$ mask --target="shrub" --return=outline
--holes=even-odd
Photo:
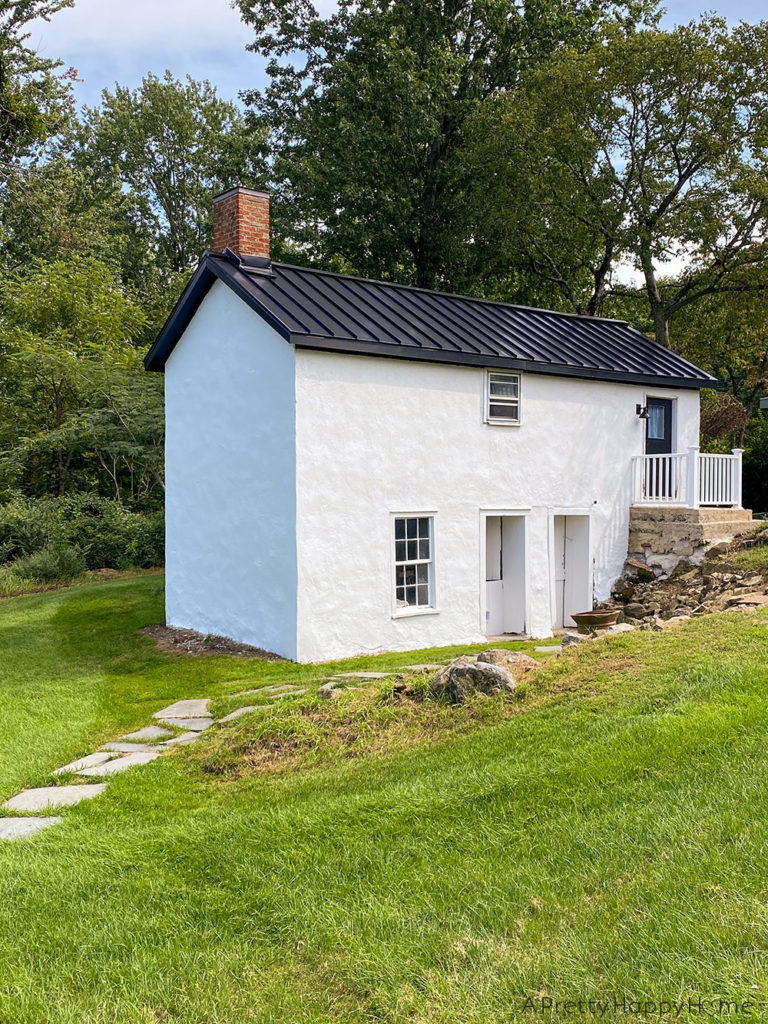
[[[87,569],[111,568],[122,569],[133,567],[151,568],[162,564],[164,557],[164,528],[162,511],[132,512],[114,501],[94,494],[85,493],[61,498],[30,499],[16,498],[0,508],[0,563],[11,563],[15,568],[18,561],[42,551],[52,545],[58,550],[77,549]]]
[[[41,584],[72,581],[85,571],[85,561],[81,552],[76,548],[54,543],[48,543],[38,551],[17,560],[9,567],[14,574],[22,579]]]

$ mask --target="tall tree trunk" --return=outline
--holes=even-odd
[[[642,270],[644,275],[646,292],[654,325],[654,332],[655,340],[665,347],[669,348],[669,337],[667,308],[659,289],[650,248],[650,238],[642,238],[640,245],[640,255]]]

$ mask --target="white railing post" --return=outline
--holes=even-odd
[[[699,446],[689,446],[687,458],[687,506],[693,509],[698,508],[700,503],[699,488]]]
[[[735,448],[731,450],[734,457],[733,464],[733,476],[732,474],[733,485],[732,500],[735,507],[742,508],[742,457],[744,449]]]

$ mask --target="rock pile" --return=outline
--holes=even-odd
[[[717,569],[716,564],[708,561],[694,568],[680,564],[672,574],[653,575],[649,580],[647,566],[644,573],[638,572],[630,559],[623,575],[612,587],[612,600],[604,603],[602,607],[617,607],[621,609],[624,622],[642,629],[662,629],[695,616],[730,610],[748,610],[768,604],[766,580],[760,573],[750,570]]]

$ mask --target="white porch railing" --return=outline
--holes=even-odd
[[[634,503],[661,505],[684,505],[690,508],[705,506],[718,506],[741,507],[742,489],[742,449],[733,449],[730,455],[701,453],[697,447],[690,447],[686,453],[635,456],[633,460]]]

